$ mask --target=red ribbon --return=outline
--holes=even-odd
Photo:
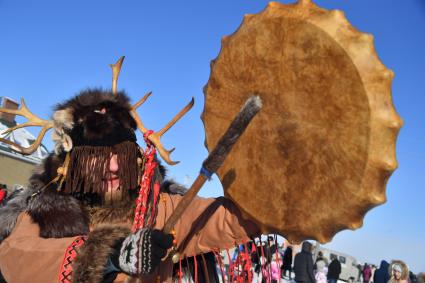
[[[157,164],[155,160],[156,149],[152,142],[148,139],[149,135],[153,133],[152,129],[143,134],[147,146],[144,154],[145,162],[145,166],[143,174],[140,185],[139,195],[136,201],[136,206],[134,219],[132,227],[132,231],[133,233],[142,228],[144,228],[149,196],[151,192],[151,184],[152,180],[155,175],[155,171]],[[149,221],[148,222],[149,225],[153,225],[155,215],[156,203],[157,203],[160,190],[160,184],[157,182],[155,182],[153,191],[154,195],[154,201]]]

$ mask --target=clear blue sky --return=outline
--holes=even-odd
[[[245,13],[257,13],[266,6],[267,1],[231,0],[199,1],[93,1],[36,1],[0,0],[0,96],[8,96],[17,99],[24,96],[31,110],[43,117],[48,117],[54,104],[87,87],[99,86],[110,87],[110,71],[108,64],[113,62],[121,55],[127,55],[119,85],[126,90],[134,101],[151,89],[155,95],[141,108],[141,117],[151,129],[158,129],[194,96],[195,105],[191,112],[164,137],[165,146],[177,148],[172,157],[182,163],[169,170],[169,175],[181,183],[188,183],[196,177],[200,164],[207,154],[203,145],[204,139],[203,126],[199,117],[203,107],[203,96],[202,89],[209,77],[209,62],[218,55],[221,37],[236,31]],[[387,190],[387,203],[368,212],[362,229],[339,233],[329,246],[356,256],[359,260],[377,263],[382,258],[389,260],[396,258],[405,260],[415,272],[425,271],[424,179],[425,171],[425,136],[424,125],[425,89],[423,68],[425,61],[425,0],[316,0],[317,4],[326,8],[344,10],[349,21],[359,30],[374,34],[377,52],[385,65],[394,71],[396,75],[393,83],[393,97],[396,108],[405,123],[400,133],[397,146],[399,168],[390,179]],[[221,184],[216,179],[204,187],[201,194],[205,196],[216,196],[222,194]],[[45,145],[51,146],[48,138]]]

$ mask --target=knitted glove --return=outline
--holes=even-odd
[[[172,235],[165,234],[158,230],[145,229],[141,229],[125,238],[121,246],[119,258],[119,266],[121,270],[131,275],[151,274],[159,264],[161,260],[167,253],[167,249],[172,247],[173,238]]]

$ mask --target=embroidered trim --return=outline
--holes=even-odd
[[[86,241],[88,237],[86,236],[78,236],[67,249],[62,263],[61,268],[59,275],[59,282],[64,283],[71,283],[72,281],[72,263],[78,254],[78,253],[77,249],[81,247]]]

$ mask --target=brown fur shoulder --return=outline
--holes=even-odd
[[[88,283],[101,282],[105,271],[105,267],[107,264],[109,256],[115,252],[125,237],[129,235],[130,230],[127,226],[119,225],[101,225],[90,233],[87,240],[82,248],[79,250],[78,254],[73,263],[73,282],[84,283]]]
[[[27,211],[33,221],[39,225],[40,229],[40,236],[44,238],[57,238],[70,237],[80,235],[86,235],[89,231],[89,218],[88,214],[80,202],[71,195],[67,195],[50,190],[46,190],[30,198],[28,204]]]
[[[78,200],[71,196],[56,192],[56,184],[53,183],[46,187],[56,176],[58,167],[62,165],[65,155],[60,155],[50,154],[40,165],[35,168],[32,175],[29,180],[30,186],[18,198],[11,203],[10,207],[18,206],[15,204],[18,200],[21,210],[26,210],[34,222],[38,224],[40,228],[40,236],[46,238],[56,238],[69,237],[87,234],[89,230],[89,223],[88,214]]]

